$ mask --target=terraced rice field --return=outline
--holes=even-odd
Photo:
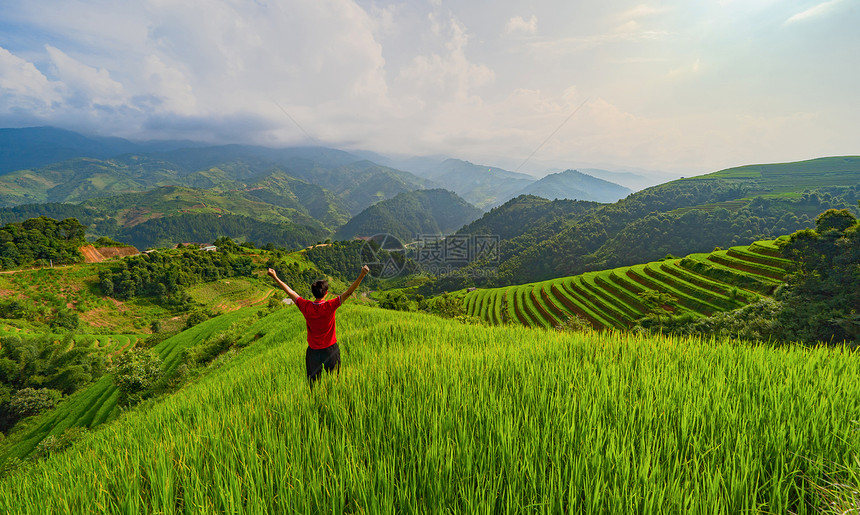
[[[139,342],[148,336],[144,334],[77,334],[69,341],[67,350],[74,348],[91,348],[102,352],[109,356],[134,348]],[[23,338],[30,338],[46,336],[53,338],[56,344],[60,344],[66,336],[59,334],[52,334],[46,335],[8,325],[1,325],[0,330],[0,336],[17,336]]]
[[[653,291],[670,295],[672,300],[662,307],[675,314],[691,314],[695,316],[709,316],[717,312],[734,310],[771,294],[784,281],[790,261],[781,257],[778,247],[771,241],[760,241],[747,246],[740,246],[704,254],[693,254],[684,258],[660,261],[541,282],[495,289],[479,289],[466,294],[465,303],[468,314],[498,326],[505,320],[531,327],[554,327],[572,316],[583,317],[597,330],[629,328],[650,310],[642,301],[640,294]],[[505,305],[509,311],[506,317],[501,313]]]

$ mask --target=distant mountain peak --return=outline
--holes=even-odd
[[[521,190],[518,194],[529,194],[551,199],[564,199],[593,201],[607,203],[614,202],[631,194],[632,190],[612,182],[597,178],[573,169],[569,169],[562,172],[554,173],[548,175]]]

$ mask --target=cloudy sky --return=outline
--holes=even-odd
[[[860,0],[549,0],[545,1],[501,0],[136,0],[0,0],[0,127],[51,125],[79,131],[138,139],[175,138],[281,146],[317,144],[404,154],[444,154],[478,163],[537,173],[549,167],[595,166],[644,169],[690,175],[737,165],[860,153]]]

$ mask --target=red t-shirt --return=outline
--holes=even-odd
[[[298,297],[296,301],[297,306],[306,319],[307,331],[307,339],[309,347],[313,349],[323,349],[335,344],[337,342],[335,332],[335,311],[341,306],[342,302],[340,296],[327,301],[316,301],[314,302]]]

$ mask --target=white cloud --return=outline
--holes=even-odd
[[[466,100],[472,96],[474,89],[492,82],[495,76],[492,70],[484,65],[472,63],[466,55],[466,50],[469,40],[469,35],[464,26],[454,18],[450,18],[446,24],[436,21],[440,35],[447,27],[447,38],[444,43],[446,52],[427,55],[419,55],[413,58],[410,64],[404,67],[398,75],[399,87],[409,96],[428,100],[432,103],[446,102],[453,99]]]
[[[616,27],[614,31],[617,33],[628,34],[635,34],[641,30],[641,26],[636,20],[631,20]]]
[[[611,43],[622,42],[632,42],[657,41],[665,39],[670,33],[663,31],[629,31],[630,26],[621,26],[610,32],[600,34],[550,39],[532,43],[531,47],[540,53],[558,55],[582,52]]]
[[[667,9],[664,7],[656,7],[643,4],[641,4],[622,12],[618,17],[622,19],[636,19],[651,16],[665,12]]]
[[[674,79],[685,77],[699,73],[702,68],[701,58],[696,58],[691,64],[687,64],[679,67],[672,70],[667,74],[667,78]]]
[[[535,15],[532,15],[528,21],[520,16],[516,16],[509,19],[505,27],[505,34],[526,34],[528,35],[535,34],[537,30],[537,19]]]
[[[787,19],[785,23],[789,24],[825,15],[831,12],[842,0],[830,0],[812,7],[794,15]]]
[[[46,50],[51,61],[55,68],[57,77],[73,92],[80,96],[82,100],[95,104],[114,106],[121,105],[125,100],[123,86],[111,78],[109,72],[102,68],[97,69],[86,65],[72,58],[60,50],[50,45],[46,45]]]
[[[3,103],[10,107],[14,105],[16,101],[26,98],[30,106],[33,102],[47,106],[62,99],[62,85],[51,81],[31,63],[16,56],[4,48],[0,47],[0,98],[4,99]]]
[[[158,55],[153,54],[145,57],[142,75],[146,82],[146,91],[156,99],[158,104],[155,110],[171,112],[184,115],[190,115],[197,111],[197,100],[192,87],[183,71],[177,66],[171,66],[165,63]]]
[[[403,153],[445,153],[475,161],[508,155],[518,165],[588,96],[593,99],[541,149],[532,162],[572,160],[706,171],[715,163],[757,161],[753,142],[756,131],[768,129],[768,144],[794,155],[800,149],[856,146],[857,67],[843,66],[859,41],[851,13],[848,2],[827,1],[793,16],[790,6],[777,0],[690,3],[679,0],[620,0],[616,2],[537,2],[522,16],[522,2],[502,0],[492,5],[466,2],[367,0],[205,0],[121,2],[106,0],[30,0],[3,6],[4,32],[0,55],[0,121],[47,124],[132,137],[173,137],[275,145],[305,143],[310,140],[275,104],[280,104],[317,142]],[[782,19],[795,23],[813,18],[827,24],[826,38],[798,41],[797,31],[783,30]],[[793,111],[820,113],[811,126],[789,126]],[[834,143],[823,142],[816,131],[828,134]],[[838,6],[847,16],[830,16]],[[788,117],[767,126],[772,117]]]

